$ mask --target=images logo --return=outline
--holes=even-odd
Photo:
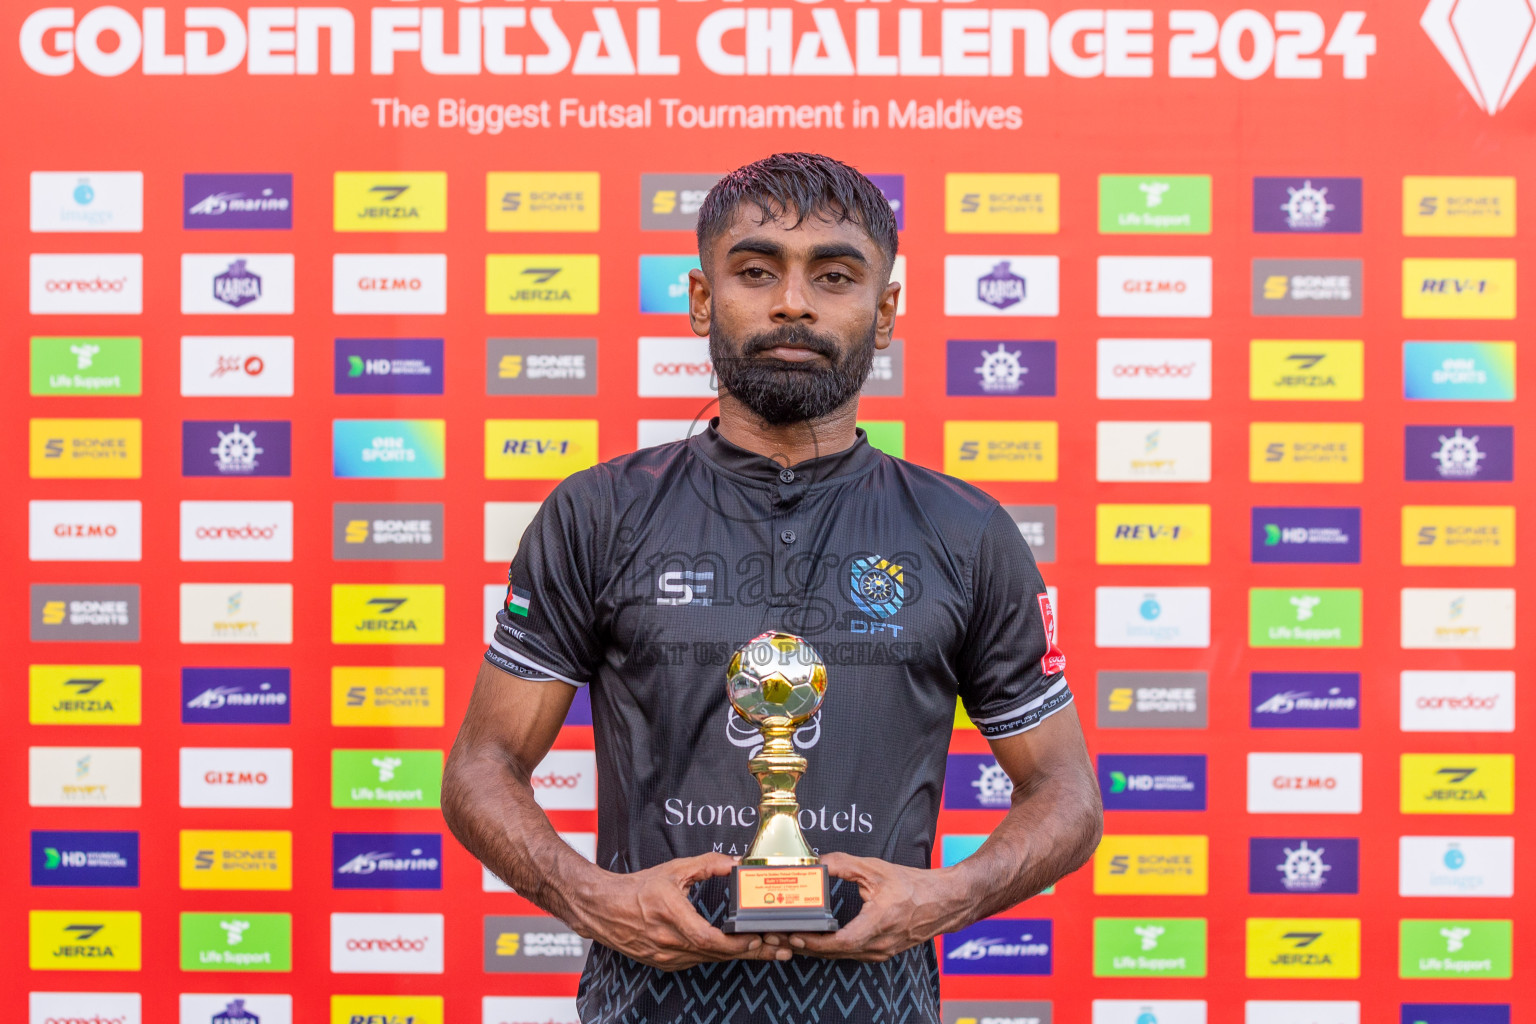
[[[443,342],[442,338],[337,338],[335,342],[334,389],[336,394],[442,394],[444,377]]]
[[[1146,919],[1141,918],[1095,918],[1093,922],[1094,936],[1094,977],[1206,977],[1207,921],[1199,918]]]
[[[334,314],[439,315],[446,312],[447,258],[445,254],[423,254],[373,253],[353,254],[339,253],[333,255],[333,310]]]
[[[1514,754],[1402,754],[1401,759],[1401,813],[1409,814],[1512,814],[1514,810]]]
[[[140,609],[138,585],[31,584],[29,590],[29,637],[34,642],[62,641],[69,642],[137,642],[139,638]]]
[[[144,279],[142,254],[72,254],[32,253],[29,258],[29,312],[34,315],[63,314],[141,314]]]
[[[1360,316],[1362,312],[1362,261],[1351,259],[1254,259],[1252,263],[1252,316]]]
[[[1100,587],[1096,589],[1095,644],[1099,648],[1122,647],[1208,647],[1210,643],[1210,589],[1203,587],[1162,587],[1156,588]]]
[[[1295,919],[1291,918],[1248,918],[1247,923],[1246,976],[1250,978],[1358,978],[1360,974],[1360,919],[1332,918]]]
[[[1362,756],[1357,753],[1265,753],[1249,752],[1248,757],[1247,810],[1252,813],[1359,814],[1362,806]]]
[[[1211,396],[1211,341],[1204,339],[1099,339],[1097,353],[1097,397],[1101,399],[1208,400]]]
[[[1515,565],[1515,510],[1513,506],[1409,506],[1402,508],[1402,564],[1407,565],[1481,566],[1509,567]]]
[[[352,750],[332,749],[332,808],[370,807],[438,808],[444,752],[438,750]]]
[[[184,174],[183,230],[213,229],[218,230],[260,229],[287,230],[292,228],[293,187],[291,174],[190,174]]]
[[[1514,618],[1514,590],[1502,588],[1475,589],[1467,588],[1404,588],[1401,592],[1401,646],[1405,649],[1512,649],[1515,645]]]
[[[1404,397],[1409,399],[1455,401],[1513,401],[1515,397],[1515,348],[1513,342],[1410,342],[1404,342]]]
[[[1360,483],[1363,479],[1363,423],[1252,422],[1250,426],[1250,461],[1249,478],[1251,482],[1338,483]]]
[[[1130,1000],[1094,999],[1092,1003],[1092,1024],[1207,1024],[1207,1004],[1205,1000]],[[1360,1024],[1357,1019],[1350,1021],[1329,1021],[1325,1024]],[[1262,1024],[1290,1024],[1289,1020]],[[1250,1019],[1245,1024],[1261,1024]]]
[[[1251,561],[1257,564],[1360,564],[1361,510],[1357,507],[1256,507],[1251,510]]]
[[[1406,897],[1479,897],[1508,898],[1514,895],[1514,838],[1507,836],[1457,837],[1403,836],[1399,840],[1399,895]]]
[[[546,917],[521,917],[486,915],[483,920],[483,968],[486,973],[577,973],[583,969],[591,942],[573,932],[557,919]]]
[[[1097,262],[1097,312],[1099,317],[1210,317],[1212,306],[1212,261],[1210,257],[1156,256],[1152,257],[1100,256]]]
[[[1211,229],[1211,178],[1203,175],[1138,176],[1133,175],[1099,175],[1099,234],[1209,234]]]
[[[1424,259],[1404,258],[1402,269],[1402,316],[1407,319],[1513,319],[1516,314],[1516,261],[1512,259]]]
[[[1097,565],[1208,565],[1210,561],[1210,505],[1123,505],[1101,504],[1096,507]]]
[[[139,971],[141,967],[141,914],[135,911],[70,910],[66,911],[30,910],[28,914],[29,946],[29,966],[31,970],[100,971]]]
[[[1407,425],[1405,429],[1405,480],[1458,482],[1481,481],[1513,481],[1513,426],[1423,426]]]
[[[293,643],[293,588],[291,584],[185,584],[180,584],[180,639],[183,644],[211,643],[288,644]]]
[[[1098,712],[1096,724],[1097,728],[1207,728],[1208,676],[1204,671],[1168,672],[1100,671],[1097,678]]]
[[[285,891],[292,889],[292,833],[287,831],[226,831],[182,830],[179,841],[180,889],[185,890],[262,890]]]
[[[1512,732],[1514,728],[1515,677],[1513,672],[1497,671],[1420,671],[1406,670],[1401,673],[1401,706],[1400,729],[1405,732]]]
[[[331,721],[336,726],[423,727],[442,727],[444,720],[445,683],[443,667],[353,667],[333,666],[331,670]]]
[[[1055,234],[1059,231],[1060,195],[1059,175],[1053,174],[989,174],[947,173],[945,177],[945,233],[1024,234]]]
[[[180,506],[180,559],[184,562],[209,561],[233,562],[248,561],[293,561],[293,503],[288,501],[181,501]]]
[[[142,232],[143,190],[143,173],[138,171],[98,172],[53,172],[33,171],[30,175],[30,229],[32,233],[83,232]]]
[[[600,227],[600,175],[595,172],[489,172],[486,176],[486,230],[490,232],[596,232]]]
[[[442,479],[445,471],[445,421],[440,419],[408,420],[338,420],[332,420],[333,473],[338,478],[407,479]]]
[[[1025,397],[1052,396],[1056,395],[1056,343],[1052,341],[979,341],[949,340],[946,344],[946,393],[951,396],[964,395]]]
[[[392,833],[338,833],[332,836],[332,889],[381,890],[440,890],[442,886],[442,836],[435,833],[410,834]]]
[[[63,665],[33,664],[28,666],[29,686],[29,720],[30,724],[85,725],[138,725],[141,721],[141,670],[139,665]]]
[[[1014,481],[1053,481],[1057,479],[1058,431],[1056,421],[945,421],[944,426],[944,473],[963,479],[977,481],[1009,480]]]
[[[444,635],[444,586],[435,584],[332,584],[332,642],[339,644],[442,644]]]
[[[54,419],[34,418],[29,421],[29,476],[34,479],[139,479],[142,475],[142,427],[140,419]]]
[[[198,913],[185,912],[180,915],[180,966],[183,971],[232,971],[287,972],[292,970],[291,939],[292,926],[291,915],[284,913]]]
[[[1404,978],[1474,978],[1507,979],[1512,977],[1512,920],[1400,920],[1399,925],[1399,977]]]
[[[447,176],[445,172],[339,172],[334,173],[333,229],[338,232],[439,232],[447,230]]]
[[[1026,316],[1055,317],[1059,311],[1059,258],[1055,256],[945,256],[945,314],[949,316]]]
[[[1097,454],[1096,479],[1101,482],[1209,482],[1211,469],[1211,423],[1205,422],[1102,421],[1097,422]]]
[[[294,312],[295,272],[294,255],[287,253],[184,253],[181,257],[181,295],[180,306],[182,314],[290,314]]]
[[[1328,672],[1293,673],[1289,672],[1253,672],[1250,676],[1250,728],[1309,728],[1358,729],[1360,724],[1360,678],[1358,673]]]
[[[492,420],[485,421],[485,479],[559,479],[596,464],[598,455],[598,424],[596,420]]]
[[[285,668],[186,668],[181,669],[181,719],[184,724],[288,724],[290,720],[290,671]]]
[[[1316,177],[1298,178],[1276,177],[1255,177],[1253,183],[1253,233],[1314,234],[1359,234],[1362,230],[1362,180],[1358,178]]]
[[[1363,341],[1287,341],[1253,340],[1250,345],[1250,397],[1255,400],[1358,401],[1363,397],[1364,383]]]
[[[1296,590],[1272,588],[1251,588],[1249,592],[1250,647],[1361,647],[1361,589],[1317,588],[1307,590]]]
[[[1053,921],[1037,919],[987,919],[941,937],[940,961],[945,975],[1050,975],[1053,967]]]
[[[1208,892],[1209,845],[1207,836],[1169,835],[1110,835],[1103,838],[1094,858],[1094,894],[1131,894],[1204,895]]]
[[[1282,894],[1359,893],[1359,840],[1354,838],[1329,837],[1285,838],[1255,838],[1249,839],[1249,892]]]
[[[31,885],[35,887],[113,887],[136,888],[139,884],[139,832],[45,831],[33,830],[30,835]]]
[[[141,339],[137,337],[31,337],[30,342],[30,394],[34,396],[74,396],[97,395],[133,396],[141,395]]]
[[[598,352],[596,339],[489,338],[487,344],[486,393],[490,395],[596,395],[597,367]]]
[[[1410,237],[1516,237],[1515,201],[1516,197],[1516,179],[1512,177],[1445,177],[1405,176],[1403,180],[1403,235]]]
[[[640,226],[642,230],[676,230],[695,231],[697,224],[697,215],[709,191],[719,179],[715,174],[641,174]]]
[[[1097,772],[1105,810],[1183,810],[1202,811],[1206,809],[1206,755],[1156,755],[1102,754],[1097,757]]]
[[[506,255],[492,254],[486,256],[486,312],[492,314],[596,314],[599,310],[599,257],[594,254],[577,255],[569,254]]]
[[[640,313],[686,314],[688,310],[689,272],[700,267],[699,259],[694,256],[641,255],[639,272],[640,288]]]

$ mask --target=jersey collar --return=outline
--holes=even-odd
[[[692,436],[688,442],[694,451],[719,468],[753,481],[778,485],[784,483],[780,475],[785,467],[780,463],[727,441],[718,431],[719,417],[714,417],[704,431]],[[842,451],[802,461],[791,467],[796,484],[814,485],[819,482],[858,474],[873,466],[880,456],[880,452],[869,444],[864,430],[857,427],[854,444]]]

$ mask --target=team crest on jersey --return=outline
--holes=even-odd
[[[906,593],[904,585],[903,567],[879,556],[854,558],[850,566],[850,599],[863,613],[876,620],[890,618],[902,607]]]

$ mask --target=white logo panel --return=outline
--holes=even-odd
[[[29,997],[29,1024],[143,1024],[140,993],[52,992],[30,992]]]
[[[331,969],[332,973],[405,974],[442,974],[444,959],[444,917],[440,914],[332,913],[331,918]]]
[[[1102,648],[1205,648],[1210,646],[1210,589],[1205,587],[1098,587],[1095,593],[1095,646]]]
[[[294,339],[290,336],[183,336],[181,340],[181,394],[185,397],[223,397],[227,396],[288,397],[294,393]]]
[[[446,313],[446,254],[334,254],[333,259],[333,313],[340,314],[433,315]]]
[[[1144,400],[1209,400],[1212,393],[1212,346],[1210,340],[1192,339],[1099,339],[1097,353],[1097,398],[1104,399]]]
[[[683,440],[708,429],[708,418],[688,419],[642,419],[637,421],[637,450]]]
[[[493,563],[509,563],[515,555],[523,536],[540,506],[540,502],[486,502],[484,506],[484,560]]]
[[[545,810],[596,810],[596,781],[595,752],[591,750],[551,750],[536,768],[530,779],[537,804]]]
[[[56,172],[34,171],[30,177],[30,230],[35,233],[78,232],[141,232],[143,228],[143,172]]]
[[[34,500],[29,502],[29,560],[37,561],[140,561],[142,549],[142,503],[138,501],[56,501]]]
[[[1401,708],[1400,729],[1404,732],[1513,732],[1515,719],[1515,673],[1505,671],[1424,671],[1406,670],[1401,673]]]
[[[141,314],[144,282],[142,254],[39,254],[33,253],[29,261],[29,312],[35,315],[61,314]]]
[[[291,314],[294,310],[295,268],[293,255],[280,253],[220,254],[187,253],[181,257],[181,313],[186,314]]]
[[[1100,317],[1210,317],[1212,312],[1212,260],[1208,257],[1136,257],[1102,256],[1098,258],[1098,295],[1097,312]]]
[[[250,644],[292,644],[292,588],[290,584],[218,583],[200,584],[184,583],[180,585],[180,641],[185,644],[211,643]]]
[[[1494,836],[1462,837],[1426,836],[1401,836],[1399,843],[1399,895],[1405,897],[1512,897],[1514,890],[1514,838]]]
[[[293,759],[291,748],[180,748],[180,806],[185,808],[292,808]]]
[[[581,1024],[574,996],[555,997],[543,996],[484,996],[482,1002],[482,1024],[570,1024]]]
[[[1245,1005],[1245,1024],[1355,1024],[1361,1024],[1360,1003],[1352,1001],[1248,1001]]]
[[[29,747],[29,805],[36,807],[141,807],[141,747]]]
[[[1401,648],[1406,649],[1513,649],[1515,645],[1515,593],[1513,589],[1404,588],[1401,592]]]
[[[289,501],[182,501],[180,505],[181,518],[180,557],[183,562],[202,561],[249,562],[260,561],[293,561],[294,505]]]
[[[244,994],[216,995],[181,993],[180,998],[180,1024],[208,1024],[221,1014],[228,1013],[232,1003],[239,1002],[254,1024],[293,1024],[292,997],[286,994]]]
[[[1362,755],[1355,753],[1252,753],[1248,755],[1247,809],[1249,813],[1360,814],[1362,805]]]
[[[1121,1000],[1095,999],[1092,1004],[1092,1024],[1179,1024],[1207,1024],[1207,1003],[1203,1000]]]
[[[717,393],[713,366],[710,360],[708,339],[693,337],[640,337],[638,343],[638,394],[642,397],[670,397],[715,398]]]
[[[1059,314],[1059,288],[1060,262],[1057,256],[945,256],[945,314],[949,316],[1016,316],[1053,317]]]
[[[1097,425],[1097,480],[1101,482],[1208,482],[1211,478],[1211,423],[1204,422],[1101,421]]]

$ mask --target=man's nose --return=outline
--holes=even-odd
[[[771,312],[771,318],[777,323],[807,322],[814,323],[817,319],[809,281],[801,274],[786,274],[775,296],[776,300]]]

